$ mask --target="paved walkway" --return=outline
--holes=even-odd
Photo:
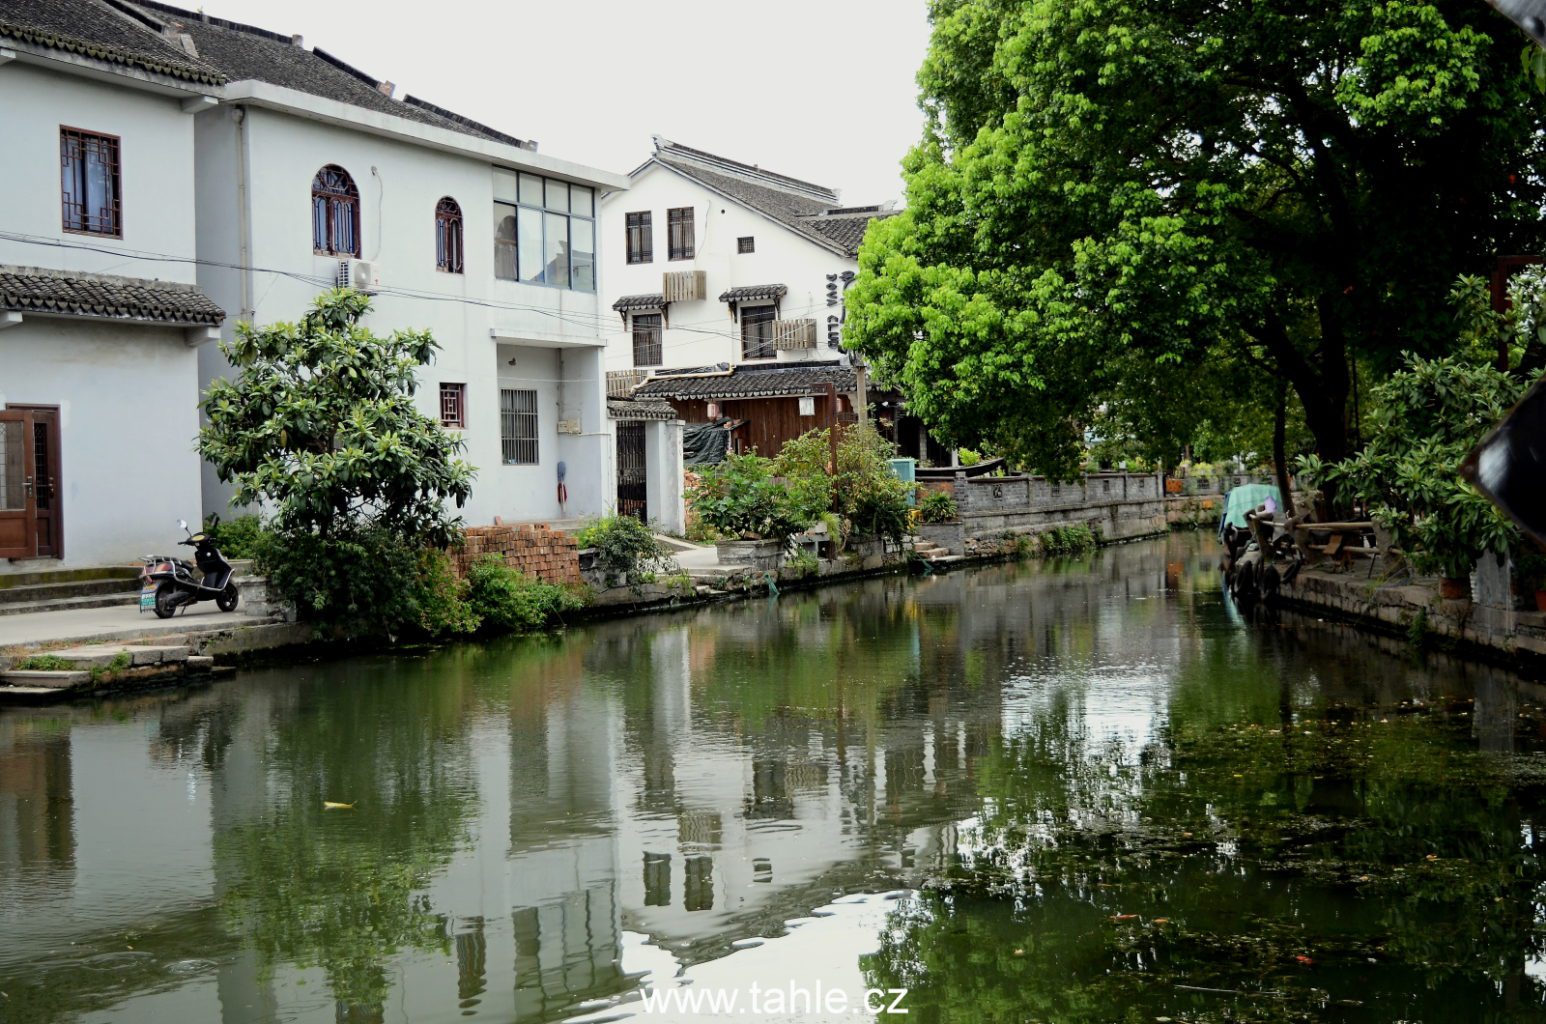
[[[270,616],[249,614],[242,610],[231,613],[221,613],[212,602],[189,607],[183,612],[168,620],[157,619],[151,612],[140,613],[135,605],[124,605],[99,608],[0,615],[0,649],[17,646],[66,642],[105,642],[152,636],[164,637],[181,633],[199,632],[274,622]]]

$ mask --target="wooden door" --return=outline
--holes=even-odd
[[[59,410],[52,407],[37,407],[29,410],[32,416],[31,430],[34,468],[34,483],[33,490],[36,509],[36,555],[41,557],[63,558],[62,513],[60,497],[60,465]]]
[[[28,411],[0,410],[0,558],[19,559],[37,557],[37,508],[34,490],[35,471],[34,426],[33,414]]]
[[[618,479],[617,484],[618,510],[621,515],[630,515],[647,522],[647,484],[644,423],[635,421],[621,421],[616,425]]]

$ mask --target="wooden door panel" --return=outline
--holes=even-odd
[[[32,418],[30,413],[18,411],[0,411],[0,558],[20,559],[35,557],[37,535],[35,498],[33,494],[34,464]]]

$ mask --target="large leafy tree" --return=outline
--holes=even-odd
[[[1071,472],[1085,425],[1099,409],[1129,417],[1160,442],[1186,438],[1217,404],[1239,400],[1226,375],[1209,395],[1179,383],[1222,365],[1288,382],[1322,458],[1344,457],[1354,364],[1383,373],[1402,350],[1435,355],[1455,336],[1443,302],[1456,273],[1488,271],[1498,253],[1537,251],[1541,228],[1543,105],[1520,67],[1521,38],[1510,22],[1472,0],[932,0],[933,39],[920,77],[927,133],[905,162],[908,208],[872,226],[860,255],[861,273],[848,297],[848,336],[938,432],[959,443],[987,441],[1050,472]]]
[[[218,379],[210,385],[202,405],[209,422],[200,432],[199,449],[224,482],[236,482],[235,505],[261,504],[272,511],[279,532],[329,538],[378,527],[406,543],[444,547],[455,539],[459,523],[448,506],[461,506],[469,496],[474,472],[459,456],[464,443],[414,407],[417,369],[431,361],[438,346],[428,332],[399,331],[380,339],[359,322],[371,307],[367,295],[346,289],[322,294],[298,324],[281,323],[261,328],[239,324],[236,338],[221,349],[238,372],[235,379]]]

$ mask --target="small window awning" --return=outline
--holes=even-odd
[[[607,403],[608,417],[613,420],[630,421],[650,420],[669,421],[679,418],[674,408],[669,402],[662,400],[637,400],[608,398]]]
[[[780,283],[734,287],[722,293],[719,297],[719,301],[734,305],[747,302],[780,300],[787,295],[788,289],[786,285]]]
[[[621,313],[656,310],[662,309],[667,303],[662,293],[623,296],[613,303],[612,308]]]

